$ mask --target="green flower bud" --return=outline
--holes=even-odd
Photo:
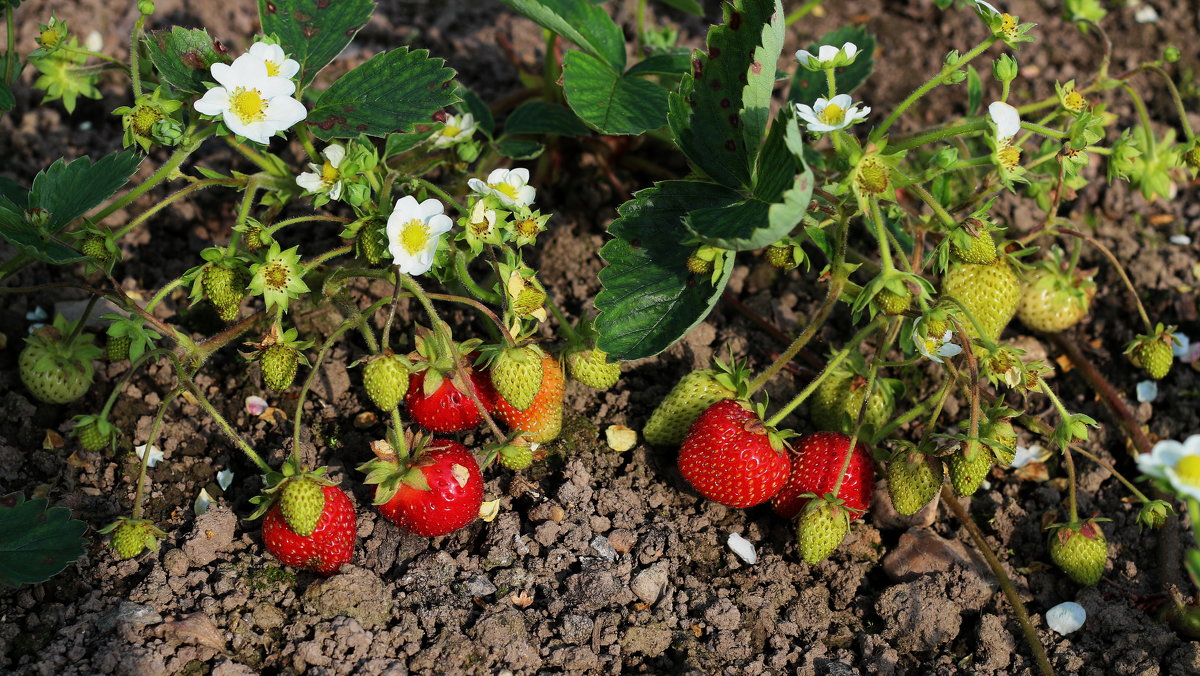
[[[1164,49],[1163,56],[1164,60],[1170,63],[1177,62],[1181,57],[1181,50],[1178,48],[1173,46],[1169,46]]]
[[[992,68],[994,77],[1002,83],[1011,83],[1016,77],[1018,73],[1018,65],[1016,60],[1009,54],[1005,53],[995,60]]]

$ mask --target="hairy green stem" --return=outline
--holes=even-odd
[[[1193,129],[1188,119],[1187,111],[1177,87],[1168,73],[1162,67],[1155,65],[1147,65],[1142,67],[1159,75],[1166,84],[1176,108],[1177,115],[1186,137],[1187,141],[1192,141],[1195,136]]]
[[[790,26],[806,16],[822,4],[823,0],[807,0],[803,5],[789,13],[785,19],[785,25]]]
[[[215,186],[237,186],[242,184],[241,179],[204,179],[193,183],[173,193],[141,213],[125,225],[116,230],[114,234],[114,239],[119,239],[171,204],[198,191]]]
[[[140,13],[131,31],[130,44],[130,64],[129,68],[131,79],[131,85],[135,100],[142,95],[141,79],[139,61],[139,43],[144,26],[146,15]]]
[[[142,518],[143,510],[143,500],[145,477],[151,450],[154,446],[166,412],[171,404],[183,391],[183,387],[177,387],[163,399],[152,423],[140,461],[132,512],[132,518],[137,519]]]
[[[995,36],[991,36],[970,51],[958,59],[954,65],[945,64],[940,68],[938,73],[923,84],[902,101],[883,122],[879,127],[872,131],[869,137],[872,142],[877,142],[882,138],[893,123],[914,103],[937,86],[951,73],[965,66],[971,61],[989,48],[999,39]]]
[[[1154,133],[1149,115],[1143,99],[1128,83],[1123,82],[1120,87],[1129,95],[1135,106],[1145,132],[1147,147],[1147,155],[1151,157],[1155,157],[1157,140]]]
[[[415,176],[408,179],[425,188],[439,197],[440,199],[454,207],[462,216],[469,216],[469,211],[463,205],[456,200],[444,190],[426,179]]]

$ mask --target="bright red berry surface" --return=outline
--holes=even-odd
[[[784,486],[771,501],[773,510],[782,517],[790,518],[798,514],[808,500],[799,496],[809,493],[821,496],[832,491],[839,475],[850,440],[848,436],[839,432],[824,431],[806,435],[793,445],[791,452],[791,471]],[[860,442],[854,451],[846,476],[837,494],[850,509],[851,518],[856,520],[864,511],[869,507],[874,488],[874,468],[871,456],[865,446]]]
[[[449,377],[445,378],[440,387],[427,397],[423,389],[426,371],[411,374],[408,391],[405,396],[405,403],[409,413],[415,422],[428,430],[441,433],[448,433],[473,429],[482,422],[482,417],[471,397],[457,388]],[[494,394],[489,380],[477,370],[470,377],[478,396],[486,408],[490,409]]]
[[[679,457],[679,467],[683,475],[701,495],[727,506],[741,508],[759,504],[771,498],[783,485],[788,475],[790,461],[787,452],[773,450],[766,428],[758,415],[735,400],[727,399],[712,404],[694,422],[682,444]]]
[[[379,506],[380,512],[388,519],[404,529],[421,536],[432,537],[448,534],[468,524],[478,516],[483,496],[483,479],[476,459],[463,444],[448,440],[436,440],[416,462],[431,490],[426,491],[402,483],[394,496],[386,503]]]
[[[264,542],[268,550],[284,564],[297,568],[312,570],[326,576],[332,575],[344,564],[351,560],[357,531],[355,510],[348,496],[337,486],[324,486],[325,506],[316,527],[310,536],[304,537],[295,533],[287,524],[278,501],[270,507],[264,518],[262,531]]]

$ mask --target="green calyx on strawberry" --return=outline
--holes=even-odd
[[[39,328],[26,338],[26,344],[20,354],[18,362],[21,380],[32,395],[39,400],[47,403],[62,404],[77,400],[85,394],[93,381],[94,373],[92,360],[101,357],[101,349],[93,345],[94,335],[86,333],[74,333],[78,322],[70,322],[58,314],[52,325]]]
[[[291,386],[294,381],[300,362],[309,367],[308,359],[300,352],[313,346],[312,341],[299,341],[297,330],[293,328],[281,332],[279,324],[274,324],[260,341],[246,343],[254,350],[244,354],[248,359],[259,362],[264,384],[273,391],[280,392]]]
[[[1174,359],[1174,346],[1180,344],[1179,339],[1174,336],[1176,326],[1165,327],[1160,322],[1152,333],[1139,335],[1127,345],[1125,352],[1135,366],[1144,370],[1152,379],[1159,380],[1166,376],[1170,369]]]
[[[1056,565],[1078,584],[1088,586],[1096,584],[1102,576],[1107,562],[1107,542],[1098,524],[1099,520],[1093,518],[1085,521],[1050,525],[1049,547],[1051,558]]]
[[[275,241],[270,233],[266,231],[261,222],[251,217],[247,217],[242,224],[234,226],[234,230],[240,233],[241,237],[241,241],[247,251],[255,254]]]
[[[852,305],[852,311],[856,316],[869,306],[888,315],[900,315],[907,311],[914,297],[926,298],[933,293],[933,286],[921,276],[893,269],[882,272],[865,285],[859,292]]]
[[[782,270],[793,270],[803,263],[807,266],[809,261],[799,241],[794,238],[788,237],[782,239],[767,247],[765,251],[766,260],[772,267]]]
[[[701,244],[689,256],[686,262],[687,270],[696,276],[708,278],[710,283],[716,285],[724,273],[727,258],[733,253],[731,251],[713,246]]]
[[[405,357],[394,353],[388,347],[380,354],[369,356],[364,360],[363,379],[364,387],[371,401],[382,411],[389,412],[396,408],[407,393],[410,379],[411,365]]]
[[[539,346],[529,344],[514,347],[506,346],[486,346],[480,351],[490,368],[490,373],[495,391],[517,410],[524,410],[529,408],[541,387],[543,377],[542,358],[545,354]]]
[[[1026,326],[1035,331],[1046,333],[1058,333],[1078,323],[1089,311],[1091,301],[1096,291],[1096,285],[1091,279],[1091,273],[1078,270],[1066,271],[1061,252],[1054,249],[1050,259],[1040,262],[1025,274],[1025,282],[1017,316]]]
[[[1161,528],[1166,522],[1169,515],[1173,513],[1174,509],[1170,503],[1163,500],[1153,500],[1144,503],[1140,509],[1136,518],[1139,526],[1154,529]]]
[[[120,257],[120,251],[117,246],[112,231],[96,226],[85,220],[85,225],[73,233],[79,243],[79,249],[81,253],[89,258],[88,266],[105,272],[110,271],[113,265]]]
[[[540,444],[530,440],[529,436],[524,433],[519,433],[511,439],[488,449],[486,454],[487,458],[493,458],[502,466],[513,471],[518,471],[526,469],[531,466],[534,460],[534,454]],[[484,463],[485,468],[488,463]]]
[[[115,450],[117,438],[117,428],[100,415],[79,415],[74,417],[75,425],[72,433],[79,440],[81,447],[90,452],[98,452],[106,450]]]
[[[945,471],[941,460],[920,450],[916,445],[901,440],[886,466],[889,495],[896,512],[906,516],[915,514],[928,504],[938,494],[944,479]]]
[[[797,547],[802,559],[808,564],[813,565],[829,557],[840,545],[849,531],[849,525],[851,518],[850,510],[839,500],[829,495],[809,500],[802,510],[796,523]]]
[[[690,427],[703,411],[716,402],[723,399],[745,399],[749,390],[750,374],[745,362],[734,359],[727,363],[715,358],[712,368],[696,370],[684,376],[672,389],[654,410],[643,428],[643,436],[648,443],[661,446],[677,446],[682,442]]]
[[[994,228],[985,221],[975,217],[965,218],[960,226],[951,230],[948,234],[949,251],[952,258],[956,262],[976,264],[989,264],[997,258],[997,248],[992,232]]]
[[[407,531],[426,537],[446,535],[467,525],[478,517],[483,497],[483,480],[477,460],[465,446],[451,440],[437,439],[406,433],[409,458],[400,461],[389,443],[377,441],[371,446],[377,457],[357,468],[368,475],[364,482],[375,486],[374,503],[383,516]]]
[[[975,325],[964,315],[960,322],[965,332],[971,337],[985,338],[994,343],[1016,313],[1021,297],[1020,282],[1009,256],[1003,255],[986,264],[964,263],[953,263],[941,279],[941,294],[955,299],[974,317],[984,335],[977,337]]]
[[[126,359],[136,359],[147,351],[154,348],[154,341],[161,339],[160,334],[145,327],[144,320],[141,316],[135,315],[125,316],[109,313],[100,317],[111,321],[107,330],[107,343],[106,347],[107,357],[112,361],[118,361]]]
[[[158,551],[159,540],[166,536],[165,532],[156,527],[152,521],[127,517],[120,517],[115,521],[97,532],[101,534],[111,533],[110,545],[119,559],[129,559],[137,556],[147,550]]]
[[[760,504],[772,498],[783,486],[789,474],[790,464],[786,441],[791,431],[773,429],[764,423],[762,410],[743,400],[723,399],[706,408],[692,425],[681,445],[678,462],[682,475],[703,496],[730,507],[743,508]]]
[[[411,419],[427,430],[444,433],[474,429],[484,418],[470,392],[474,392],[485,409],[490,411],[494,404],[495,394],[486,372],[473,366],[482,340],[472,339],[460,343],[448,342],[427,328],[417,327],[415,336],[416,350],[408,355],[411,371],[408,389],[404,398]]]
[[[1020,388],[1024,386],[1025,364],[1021,356],[1026,353],[1021,349],[1002,344],[994,344],[983,350],[977,349],[976,353],[982,373],[993,386],[1004,384],[1011,388]]]
[[[785,518],[791,518],[798,514],[812,498],[832,494],[844,467],[846,468],[836,496],[849,512],[851,521],[861,516],[870,507],[875,485],[873,460],[866,446],[860,442],[856,444],[847,467],[846,458],[852,438],[840,432],[824,431],[805,435],[792,443],[790,453],[791,468],[785,484],[771,500],[772,511]]]

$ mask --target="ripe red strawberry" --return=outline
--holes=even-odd
[[[709,406],[694,422],[683,442],[679,456],[679,467],[682,474],[701,495],[730,507],[745,508],[765,502],[778,492],[787,478],[790,464],[781,437],[763,423],[762,418],[743,401],[724,399]]]
[[[355,510],[346,493],[336,486],[323,486],[324,507],[314,530],[310,536],[300,536],[288,526],[279,501],[275,501],[265,514],[262,530],[264,543],[269,551],[285,564],[297,568],[313,570],[324,576],[332,575],[344,564],[351,560],[357,531]]]
[[[368,484],[375,478],[381,479],[376,485],[376,501],[382,515],[402,528],[418,535],[432,537],[444,535],[466,526],[478,516],[483,497],[483,479],[476,459],[462,444],[449,440],[435,440],[405,468],[385,461],[373,461]],[[376,475],[380,465],[393,465],[393,470]],[[388,496],[386,492],[393,489],[394,493]]]
[[[511,428],[524,431],[532,442],[546,443],[558,437],[561,431],[565,380],[564,373],[557,359],[549,355],[544,355],[541,360],[542,366],[541,385],[528,408],[520,411],[497,392],[494,398],[494,413]]]
[[[800,497],[806,494],[822,496],[832,491],[842,467],[850,438],[843,433],[826,431],[807,435],[793,445],[790,454],[791,470],[783,487],[771,500],[772,509],[781,516],[790,518],[798,514],[810,498]],[[875,484],[873,461],[865,445],[860,442],[856,445],[845,477],[837,495],[850,510],[850,519],[857,519],[869,507]]]
[[[405,401],[409,414],[416,423],[431,431],[443,433],[471,430],[480,424],[482,417],[472,398],[455,384],[452,377],[444,377],[434,369],[411,373]],[[491,403],[495,396],[489,380],[479,371],[472,371],[469,377],[477,395],[486,408],[490,408]]]

